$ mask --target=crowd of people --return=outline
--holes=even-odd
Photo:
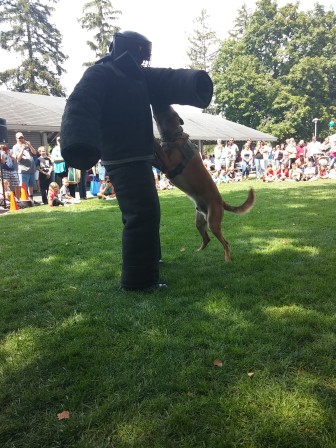
[[[26,189],[29,205],[41,205],[62,206],[79,203],[87,198],[87,188],[88,172],[84,170],[79,170],[67,165],[62,156],[60,145],[60,137],[56,137],[56,144],[52,147],[40,146],[37,150],[33,147],[30,141],[26,140],[22,132],[17,132],[16,137],[16,143],[11,149],[5,144],[0,145],[1,164],[0,181],[0,207],[9,209],[11,193],[15,196],[19,208],[24,208],[22,200],[22,188]],[[97,165],[91,168],[92,176],[96,176],[99,181],[99,189],[98,198],[111,199],[116,198],[113,187],[104,168],[99,161]],[[34,192],[40,195],[42,202],[35,201]]]
[[[227,182],[234,182],[248,179],[252,172],[256,179],[266,182],[283,181],[311,181],[321,179],[336,179],[336,136],[331,138],[327,137],[320,143],[314,135],[309,143],[301,140],[297,143],[294,138],[287,139],[286,142],[272,146],[270,142],[257,141],[255,145],[249,138],[240,151],[233,138],[227,141],[225,146],[219,138],[212,155],[203,155],[203,162],[216,183]]]
[[[286,142],[273,146],[268,142],[258,141],[254,144],[249,138],[240,150],[234,139],[229,139],[224,145],[222,140],[218,139],[212,155],[202,155],[204,165],[216,183],[224,182],[229,183],[248,179],[252,173],[256,179],[266,182],[285,181],[312,181],[320,179],[336,179],[336,138],[325,138],[321,144],[314,135],[309,143],[301,139],[297,144],[294,138],[289,138]],[[36,150],[29,141],[25,140],[23,133],[17,132],[16,137],[17,143],[10,150],[6,144],[0,145],[1,151],[2,179],[0,183],[0,206],[4,204],[4,197],[9,204],[10,192],[14,193],[19,204],[23,183],[28,191],[29,198],[34,205],[38,204],[33,198],[34,191],[39,191],[42,199],[42,204],[57,205],[64,205],[75,204],[86,198],[87,182],[87,171],[77,169],[67,166],[62,156],[60,148],[60,136],[56,140],[56,145],[48,153],[48,148],[41,146]],[[97,195],[98,199],[116,199],[115,191],[104,167],[99,160],[98,165],[92,168],[92,174],[99,179],[99,190]],[[157,190],[169,190],[175,187],[166,176],[153,167]],[[75,197],[78,190],[79,199]]]

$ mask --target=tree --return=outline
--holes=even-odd
[[[318,116],[320,127],[327,136],[329,122],[336,112],[335,84],[336,68],[336,58],[334,50],[336,46],[336,16],[334,10],[326,11],[323,6],[316,3],[312,11],[300,11],[298,3],[285,5],[279,9],[275,0],[258,0],[256,10],[250,15],[238,34],[232,33],[232,37],[222,42],[213,65],[213,75],[216,110],[225,114],[227,118],[272,134],[282,139],[294,136],[302,138],[310,139],[312,134],[312,119]]]
[[[188,68],[204,70],[211,73],[212,64],[218,47],[218,40],[215,33],[209,27],[207,21],[209,17],[205,8],[201,10],[201,15],[193,21],[196,27],[193,32],[193,35],[187,37],[191,46],[187,54],[191,62],[188,66]]]
[[[244,3],[240,9],[238,9],[236,18],[234,21],[234,26],[232,30],[229,33],[230,38],[237,39],[241,38],[247,27],[250,21],[251,13],[249,9],[247,7],[245,3]]]
[[[92,0],[84,5],[83,10],[84,15],[79,20],[82,28],[87,30],[97,32],[94,36],[94,40],[87,41],[87,44],[91,50],[95,53],[95,58],[98,59],[102,57],[107,53],[113,34],[121,29],[119,26],[112,25],[118,18],[118,16],[123,13],[119,10],[114,10],[112,3],[108,0]],[[93,64],[91,63],[85,63],[86,66]]]
[[[66,96],[60,82],[60,77],[65,71],[62,66],[66,58],[61,49],[62,38],[60,32],[50,22],[50,17],[55,8],[44,4],[39,0],[2,0],[0,6],[0,24],[7,26],[6,30],[1,32],[0,41],[0,47],[5,50],[17,53],[23,57],[19,67],[0,72],[0,82],[10,90],[29,93],[59,96]],[[44,0],[55,4],[58,0]]]

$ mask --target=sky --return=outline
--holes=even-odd
[[[189,0],[169,0],[165,2],[150,0],[112,0],[114,9],[121,10],[123,15],[114,23],[124,30],[132,30],[142,34],[152,41],[152,55],[151,66],[179,68],[186,67],[188,63],[187,53],[189,46],[187,37],[193,33],[195,19],[199,17],[202,9],[206,9],[209,16],[208,23],[219,39],[225,39],[228,35],[228,31],[232,28],[238,10],[244,3],[252,12],[255,8],[255,0],[249,0]],[[85,43],[92,38],[86,31],[81,29],[77,19],[82,16],[83,5],[90,0],[59,0],[58,4],[54,4],[55,11],[51,19],[63,36],[63,53],[69,56],[64,65],[67,73],[63,75],[61,82],[69,96],[85,69],[82,63],[94,60],[94,56]],[[0,52],[3,69],[18,66],[13,56]],[[308,10],[313,8],[315,0],[301,0],[299,9]],[[328,9],[334,5],[334,0],[318,0]],[[278,0],[279,7],[290,2],[288,0]]]

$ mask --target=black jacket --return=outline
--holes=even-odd
[[[152,160],[154,152],[153,145],[153,125],[150,104],[158,103],[171,104],[186,104],[204,108],[210,103],[213,89],[212,82],[206,72],[199,70],[156,68],[123,67],[110,60],[104,63],[94,65],[88,68],[68,99],[62,119],[61,132],[61,149],[63,157],[70,166],[81,169],[87,169],[91,167],[101,158],[103,164],[118,164],[141,160]]]

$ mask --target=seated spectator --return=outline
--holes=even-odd
[[[60,200],[59,198],[59,194],[60,190],[58,184],[55,182],[51,182],[49,186],[48,195],[48,201],[50,206],[65,206],[65,203]]]
[[[282,163],[276,173],[277,179],[280,181],[285,181],[289,179],[289,170],[287,166],[283,163]]]
[[[321,179],[327,179],[329,178],[329,174],[327,169],[325,165],[320,165],[319,167],[318,174],[318,178]]]
[[[230,183],[239,181],[241,180],[241,176],[236,173],[233,166],[231,166],[228,171],[226,177],[226,182]]]
[[[276,174],[273,169],[272,163],[269,163],[265,172],[264,171],[263,180],[265,182],[274,182],[276,179]]]
[[[296,166],[303,172],[305,167],[307,166],[307,162],[303,154],[301,154],[299,158],[295,161]]]
[[[202,155],[203,163],[207,170],[210,171],[211,171],[212,164],[210,160],[210,156],[208,155]]]
[[[336,169],[334,168],[333,168],[329,170],[328,177],[330,179],[334,179],[335,181],[336,177]]]
[[[317,180],[318,178],[316,174],[316,168],[312,162],[310,161],[309,161],[307,166],[304,170],[303,179],[305,181],[310,181]]]
[[[162,174],[162,175],[159,182],[159,186],[160,190],[170,190],[174,188],[174,187],[170,182],[166,175],[164,174]]]
[[[297,163],[293,163],[289,174],[289,178],[294,181],[298,181],[302,180],[303,175],[303,171],[295,164]]]
[[[63,177],[62,180],[62,186],[60,190],[60,197],[62,202],[70,204],[76,204],[80,203],[80,200],[76,199],[75,197],[71,196],[69,186],[69,182],[68,177]]]
[[[116,195],[111,181],[108,177],[106,177],[105,181],[106,182],[101,185],[100,190],[97,195],[98,198],[100,199],[107,200],[111,200],[116,199]]]

